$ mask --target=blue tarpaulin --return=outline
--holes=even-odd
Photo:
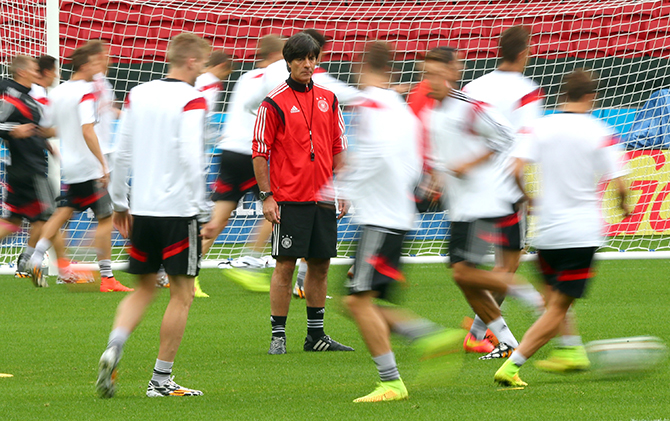
[[[627,149],[670,149],[670,90],[664,89],[653,93],[650,98],[636,114],[633,124],[624,141]]]

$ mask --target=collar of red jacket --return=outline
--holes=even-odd
[[[310,82],[306,85],[298,82],[293,79],[289,76],[289,77],[286,81],[286,82],[290,88],[296,91],[301,92],[306,92],[312,89],[314,84],[312,79],[310,79]]]

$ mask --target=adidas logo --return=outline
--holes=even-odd
[[[325,308],[323,308],[319,310],[318,309],[317,314],[325,314]]]
[[[298,113],[301,111],[294,105],[290,111],[292,113]]]

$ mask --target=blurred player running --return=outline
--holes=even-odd
[[[92,209],[98,223],[93,241],[100,270],[101,281],[100,292],[132,291],[114,279],[111,267],[111,256],[112,206],[107,190],[109,178],[109,170],[98,140],[94,126],[99,122],[98,107],[99,96],[92,82],[95,75],[101,71],[102,64],[97,55],[91,48],[84,46],[75,50],[72,56],[73,75],[70,80],[53,89],[49,97],[52,119],[51,123],[56,127],[61,139],[61,162],[63,183],[67,185],[65,194],[59,199],[58,208],[46,223],[30,261],[32,276],[34,280],[42,277],[41,266],[45,253],[52,245],[56,248],[58,257],[65,255],[64,244],[58,240],[58,232],[74,213]],[[64,258],[59,258],[59,267],[67,267],[70,263]]]
[[[21,230],[22,219],[29,220],[31,228],[26,249],[19,258],[17,272],[21,278],[25,275],[25,263],[32,253],[46,221],[54,210],[54,196],[47,177],[47,141],[39,129],[40,124],[44,125],[44,113],[41,105],[29,95],[32,85],[38,78],[38,64],[32,57],[18,55],[12,59],[9,69],[12,76],[11,80],[0,81],[0,138],[4,139],[9,150],[10,160],[6,170],[6,190],[5,205],[7,212],[0,221],[0,239]],[[42,276],[33,278],[34,285],[40,287],[47,286],[46,280]]]
[[[503,318],[499,307],[489,291],[511,294],[540,312],[543,304],[541,295],[531,285],[511,274],[489,271],[477,268],[490,246],[499,235],[495,225],[497,218],[509,211],[508,203],[497,198],[496,190],[500,184],[495,161],[502,158],[514,141],[513,130],[506,121],[494,108],[472,98],[453,88],[460,79],[462,66],[452,49],[436,48],[429,52],[425,60],[425,77],[431,85],[433,97],[440,103],[429,114],[427,120],[436,170],[444,174],[451,222],[449,246],[450,263],[454,280],[458,284],[471,307],[484,321],[500,342],[502,352],[510,353],[518,344]]]
[[[217,237],[226,226],[232,213],[236,208],[240,200],[247,192],[251,192],[257,197],[259,192],[253,169],[252,148],[256,110],[246,108],[246,96],[257,89],[267,66],[282,59],[283,42],[277,36],[269,35],[261,39],[258,50],[258,55],[261,59],[256,68],[240,76],[235,85],[231,97],[223,133],[217,148],[221,150],[219,174],[213,188],[212,200],[215,202],[212,220],[203,227],[203,256],[207,253]],[[251,270],[229,269],[224,273],[238,284],[251,291],[268,292],[270,287],[268,277],[252,269],[266,267],[261,256],[272,230],[272,224],[264,218],[257,228],[256,239],[252,249],[242,258]]]
[[[547,310],[527,331],[518,347],[494,375],[495,382],[511,386],[526,386],[518,375],[520,367],[544,345],[560,332],[563,338],[548,360],[538,362],[538,368],[560,372],[585,369],[589,367],[588,358],[572,322],[567,316],[574,300],[583,297],[588,283],[594,275],[593,260],[596,249],[601,245],[603,232],[598,185],[600,179],[614,181],[620,196],[620,205],[625,217],[629,213],[625,201],[627,192],[612,130],[590,114],[596,96],[597,82],[590,72],[578,69],[565,77],[562,90],[567,101],[562,112],[541,118],[531,129],[531,133],[513,154],[520,159],[519,172],[523,171],[523,162],[537,162],[540,184],[540,192],[535,207],[538,212],[537,235],[533,242],[538,251],[539,266],[547,285],[546,294]]]
[[[500,38],[499,45],[500,63],[497,69],[467,84],[463,89],[465,93],[496,108],[510,124],[516,133],[516,139],[523,137],[532,123],[542,115],[543,97],[542,89],[533,81],[523,75],[530,53],[530,33],[525,27],[515,26],[504,31]],[[500,233],[500,242],[496,246],[496,270],[515,273],[519,265],[521,253],[525,246],[525,204],[526,198],[516,183],[511,170],[512,160],[505,156],[495,160],[499,176],[503,181],[501,185],[494,193],[509,203],[507,214],[502,216],[496,223]],[[470,332],[464,343],[464,347],[467,352],[491,353],[495,347],[486,337],[487,326],[476,314]],[[504,296],[493,294],[498,304],[502,304]]]
[[[424,358],[434,358],[441,353],[448,354],[457,351],[465,331],[446,331],[428,320],[419,318],[397,308],[375,303],[375,298],[393,302],[398,282],[405,281],[398,265],[406,233],[413,228],[416,207],[412,195],[420,177],[423,163],[420,140],[422,131],[418,118],[414,116],[401,96],[389,88],[390,51],[385,43],[378,42],[371,45],[365,55],[360,82],[363,88],[362,100],[357,108],[356,152],[351,155],[344,176],[345,196],[351,198],[356,210],[356,219],[363,229],[356,256],[354,276],[347,284],[349,294],[345,301],[377,366],[380,381],[374,391],[367,395],[354,400],[354,402],[377,402],[407,399],[408,392],[400,376],[390,341],[390,331],[401,333],[425,349]]]
[[[120,125],[120,137],[117,150],[112,191],[114,206],[114,224],[124,237],[129,237],[131,245],[128,272],[138,276],[138,289],[123,300],[119,305],[107,348],[101,356],[96,387],[101,397],[113,397],[115,372],[123,351],[124,344],[139,323],[156,294],[156,274],[162,263],[170,279],[170,299],[162,321],[159,350],[152,378],[149,382],[146,393],[147,397],[181,396],[200,396],[203,392],[179,386],[170,376],[174,360],[182,338],[194,293],[194,278],[198,274],[201,255],[201,241],[199,237],[199,218],[210,216],[205,194],[204,152],[202,147],[204,126],[207,107],[204,97],[193,86],[204,65],[209,52],[209,43],[193,34],[183,33],[172,39],[168,52],[169,70],[166,78],[141,84],[129,92]],[[131,170],[133,175],[130,201],[126,178]]]

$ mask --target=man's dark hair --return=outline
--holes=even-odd
[[[89,62],[91,56],[96,55],[87,44],[83,46],[78,48],[74,50],[70,58],[72,64],[73,72],[79,71],[81,67]]]
[[[457,58],[456,53],[457,50],[455,48],[446,46],[441,46],[433,49],[429,51],[425,58],[425,61],[434,61],[449,65]]]
[[[304,32],[300,32],[290,37],[285,44],[283,50],[283,56],[287,63],[289,63],[296,59],[313,58],[315,59],[319,56],[321,49],[317,41],[311,36]]]
[[[56,67],[56,59],[49,55],[41,55],[37,60],[39,73],[43,75],[47,71],[55,71]]]
[[[563,78],[562,91],[568,101],[573,102],[579,101],[586,95],[593,94],[597,92],[598,85],[597,76],[594,72],[584,68],[580,68],[567,75]]]
[[[206,66],[211,67],[217,66],[221,64],[227,64],[226,68],[232,66],[231,56],[221,50],[216,50],[211,53]]]
[[[388,70],[390,66],[391,50],[386,42],[376,41],[369,45],[364,55],[364,62],[373,72],[384,73]]]
[[[324,35],[318,31],[314,29],[307,29],[303,31],[303,32],[309,35],[316,40],[319,45],[322,50],[327,41]]]
[[[509,62],[511,63],[516,61],[520,53],[529,47],[530,36],[530,32],[525,26],[514,26],[507,29],[501,35],[499,43],[499,53],[503,62]]]

